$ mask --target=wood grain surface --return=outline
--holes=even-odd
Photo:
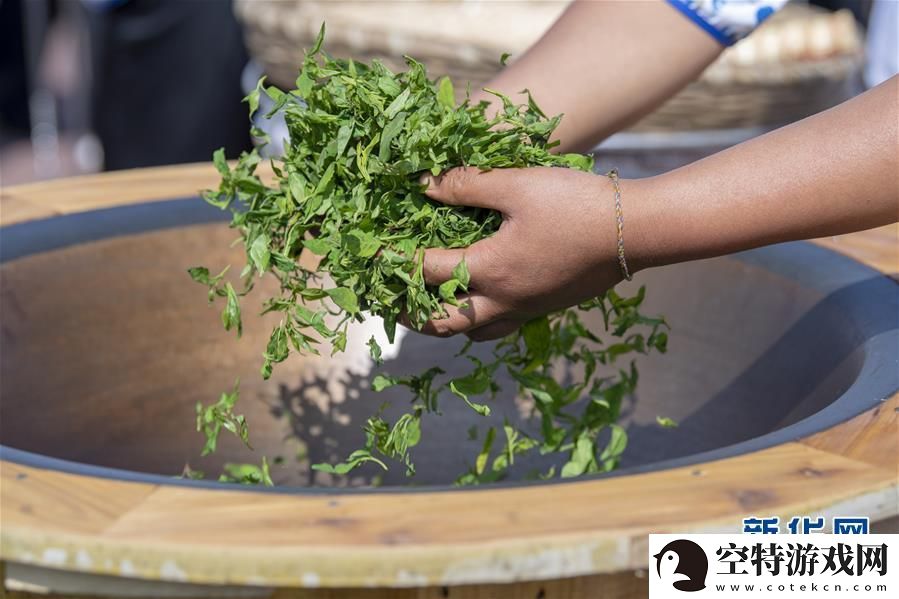
[[[274,596],[319,597],[432,597],[559,596],[621,597],[644,594],[645,584],[631,573],[646,568],[647,535],[652,532],[722,532],[738,530],[744,515],[868,515],[876,521],[898,514],[897,473],[899,466],[899,394],[873,409],[828,431],[761,451],[696,466],[602,480],[513,488],[447,492],[378,493],[361,495],[291,495],[239,490],[209,490],[98,479],[0,461],[0,556],[3,560],[80,572],[193,583],[257,585],[268,587],[416,587],[416,591],[306,591]],[[217,183],[217,173],[206,164],[113,173],[4,189],[0,195],[0,223],[7,225],[49,216],[156,199],[188,196]],[[899,272],[896,225],[819,242],[892,275]],[[478,583],[515,583],[507,595]]]

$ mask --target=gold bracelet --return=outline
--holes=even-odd
[[[618,173],[617,169],[612,168],[606,175],[611,179],[615,194],[615,206],[617,233],[617,255],[620,269],[623,276],[628,281],[632,280],[632,276],[628,269],[625,257],[624,242],[624,221],[621,202],[621,192]]]

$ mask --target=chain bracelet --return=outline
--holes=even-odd
[[[607,174],[613,185],[615,195],[614,199],[615,203],[615,209],[617,236],[617,254],[619,266],[623,277],[628,281],[632,280],[632,276],[629,272],[625,256],[624,241],[624,220],[621,199],[621,191],[618,173],[617,169],[612,168]]]

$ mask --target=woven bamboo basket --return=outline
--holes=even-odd
[[[328,24],[327,50],[334,55],[369,60],[375,57],[398,69],[405,53],[425,62],[433,76],[447,74],[459,81],[470,81],[473,87],[484,84],[501,68],[498,58],[505,51],[517,56],[538,38],[566,8],[568,1],[546,2],[515,0],[483,2],[458,0],[358,1],[326,0],[235,0],[235,11],[245,26],[247,43],[252,54],[275,84],[292,87],[304,47],[310,46],[322,21]],[[837,104],[857,92],[863,57],[861,35],[849,11],[831,13],[803,5],[789,5],[752,35],[728,50],[696,81],[634,127],[635,131],[673,131],[770,127],[793,121]]]

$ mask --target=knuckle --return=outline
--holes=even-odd
[[[472,274],[475,283],[483,287],[491,287],[502,280],[505,276],[504,272],[505,268],[502,253],[497,249],[496,244],[488,242],[480,242],[477,246],[466,254],[466,261]]]
[[[466,169],[457,168],[449,172],[446,181],[447,186],[446,190],[450,198],[457,200],[462,200],[470,176]]]
[[[434,337],[446,338],[454,336],[456,332],[448,319],[434,321],[433,328]]]
[[[495,263],[489,270],[491,281],[500,289],[506,289],[512,279],[511,270],[505,263]]]
[[[485,281],[492,289],[500,291],[506,289],[516,278],[514,275],[514,268],[503,254],[492,246],[488,246],[480,257],[480,259]]]

